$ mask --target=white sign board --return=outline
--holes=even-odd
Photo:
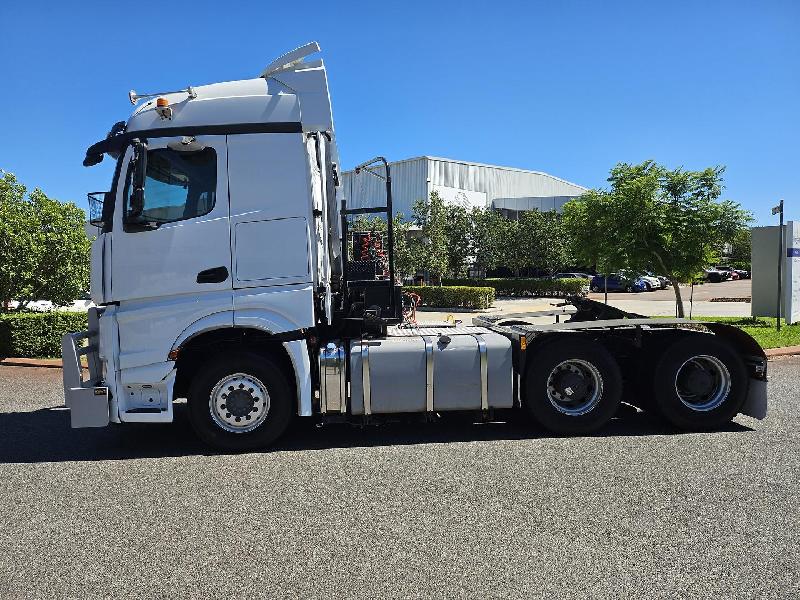
[[[465,208],[484,208],[487,204],[487,196],[485,192],[474,191],[438,185],[433,185],[431,190],[437,192],[445,204],[462,206]]]

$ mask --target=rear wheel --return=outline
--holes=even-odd
[[[740,410],[746,398],[748,383],[748,375],[742,360],[734,351],[711,335],[697,334],[678,340],[664,351],[654,370],[653,383],[653,396],[655,409],[667,421],[679,428],[689,430],[707,430],[717,428],[729,422]]]
[[[602,427],[615,415],[619,407],[622,389],[622,382],[619,368],[612,356],[600,344],[575,335],[575,339],[554,340],[527,358],[529,364],[526,380],[525,406],[534,419],[547,429],[559,433],[587,433]]]
[[[225,450],[247,450],[265,447],[277,440],[284,432],[290,423],[292,412],[291,389],[282,371],[269,357],[248,353],[237,353],[231,355],[214,357],[201,366],[191,385],[188,397],[189,419],[196,433],[208,445]]]
[[[624,291],[630,293],[634,291],[634,290],[633,286],[629,285],[626,285],[624,289]]]

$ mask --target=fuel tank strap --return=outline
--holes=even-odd
[[[428,412],[433,412],[434,408],[434,361],[433,338],[426,336],[422,336],[425,343],[426,361],[426,408]]]
[[[481,408],[483,410],[488,410],[488,355],[486,343],[481,334],[473,334],[473,337],[476,339],[480,356],[480,378]]]
[[[363,343],[361,352],[362,356],[362,378],[363,400],[364,414],[369,415],[372,413],[371,406],[370,381],[369,362],[369,347],[368,343]]]

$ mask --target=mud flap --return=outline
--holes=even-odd
[[[749,382],[748,394],[744,404],[740,413],[760,420],[765,418],[767,414],[767,381],[751,378]]]

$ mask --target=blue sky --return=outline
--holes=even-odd
[[[350,3],[204,2],[70,3],[29,1],[1,3],[0,67],[0,167],[53,196],[85,205],[85,192],[107,189],[111,175],[109,161],[89,170],[80,165],[86,147],[104,136],[113,122],[129,116],[128,89],[155,90],[252,77],[279,54],[316,38],[328,67],[339,144],[344,168],[380,153],[394,160],[425,154],[540,170],[589,187],[604,186],[608,171],[617,161],[636,162],[651,158],[672,167],[695,169],[718,164],[727,165],[725,197],[743,203],[763,225],[775,222],[768,209],[785,197],[788,218],[800,219],[800,34],[800,2],[456,2]]]

